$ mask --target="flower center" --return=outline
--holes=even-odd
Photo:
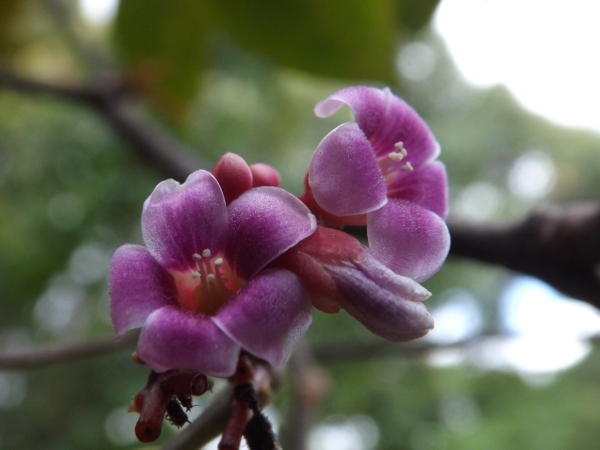
[[[408,155],[407,149],[403,147],[403,142],[399,141],[393,145],[396,150],[380,156],[377,159],[378,163],[381,168],[387,184],[388,186],[388,196],[392,195],[398,191],[397,187],[393,192],[389,189],[392,181],[400,174],[397,173],[405,171],[409,172],[415,170],[409,161],[405,161],[402,165],[400,162],[404,160]]]
[[[241,287],[245,282],[237,276],[227,261],[218,254],[213,256],[210,249],[204,249],[201,254],[195,253],[191,256],[195,263],[188,272],[171,272],[175,279],[177,290],[178,303],[183,308],[198,313],[209,315],[214,315]]]
[[[399,141],[393,145],[396,150],[379,156],[377,160],[382,170],[384,175],[387,179],[395,173],[400,170],[413,171],[414,169],[411,163],[407,161],[403,164],[399,164],[399,162],[404,160],[408,155],[407,149],[403,147],[403,142]]]

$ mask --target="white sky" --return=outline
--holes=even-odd
[[[600,0],[443,0],[434,17],[434,28],[444,38],[459,69],[469,82],[481,86],[504,84],[525,107],[564,125],[587,127],[600,131],[600,114],[597,107],[600,102],[600,60],[599,56],[600,34]]]

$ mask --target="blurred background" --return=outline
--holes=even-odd
[[[451,220],[473,223],[508,222],[521,219],[533,208],[548,202],[597,201],[600,193],[600,100],[598,51],[600,7],[596,1],[489,0],[245,1],[237,0],[4,0],[0,1],[0,348],[3,354],[112,336],[105,279],[112,252],[125,242],[142,243],[139,221],[142,203],[165,174],[138,156],[99,112],[76,100],[9,87],[5,72],[54,87],[101,86],[122,78],[134,116],[168,133],[209,164],[229,150],[251,162],[268,162],[280,171],[285,189],[299,195],[311,153],[332,127],[353,117],[347,109],[325,120],[313,116],[314,104],[342,86],[358,83],[389,87],[408,101],[427,120],[440,143],[450,179]],[[426,303],[437,323],[421,352],[405,352],[401,345],[394,351],[318,359],[321,386],[308,441],[310,450],[597,449],[600,436],[600,352],[594,338],[600,330],[600,314],[589,305],[563,296],[541,281],[496,267],[451,258],[425,286],[434,294]],[[0,370],[0,449],[71,449],[153,448],[136,442],[133,429],[137,416],[126,412],[130,399],[144,386],[148,370],[132,363],[128,351],[28,370]],[[380,341],[344,313],[331,316],[316,312],[307,339],[315,352],[337,342],[376,343]],[[294,429],[293,385],[287,381],[268,412],[283,437]],[[177,431],[166,425],[159,446]],[[192,415],[198,415],[211,396],[204,396]]]

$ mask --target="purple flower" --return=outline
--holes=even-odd
[[[193,370],[216,376],[229,376],[234,372],[240,347],[277,366],[285,362],[295,341],[304,334],[311,321],[310,303],[297,276],[283,269],[261,270],[271,261],[297,243],[314,232],[316,225],[314,217],[300,201],[282,189],[268,186],[248,190],[226,205],[220,185],[210,172],[200,170],[191,174],[183,185],[169,179],[159,184],[144,204],[142,215],[142,232],[146,247],[128,244],[117,249],[111,263],[109,282],[112,321],[119,339],[129,329],[142,327],[137,349],[139,358],[158,373],[175,368]]]
[[[356,121],[342,124],[329,133],[318,146],[309,165],[308,188],[302,199],[322,221],[332,225],[349,225],[366,224],[371,253],[381,262],[398,274],[420,281],[427,279],[441,267],[449,249],[449,234],[444,220],[448,211],[447,177],[444,165],[436,159],[440,152],[440,147],[426,124],[412,108],[386,88],[382,90],[363,86],[352,86],[336,92],[315,106],[315,113],[320,117],[327,117],[346,104],[354,111]]]
[[[409,341],[423,336],[433,328],[433,321],[422,302],[431,295],[427,290],[410,278],[396,274],[372,256],[370,251],[351,236],[339,230],[328,228],[318,227],[316,232],[297,244],[274,261],[271,265],[292,271],[299,276],[315,307],[327,313],[336,313],[344,309],[373,333],[390,341],[399,342]]]

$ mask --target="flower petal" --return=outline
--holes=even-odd
[[[367,232],[371,251],[376,258],[396,273],[413,279],[419,282],[431,277],[442,265],[449,251],[450,239],[448,229],[444,221],[436,214],[428,210],[406,200],[390,199],[387,205],[380,209],[368,214]]]
[[[394,273],[370,256],[361,262],[357,263],[355,267],[339,265],[328,265],[327,269],[335,281],[342,300],[342,307],[352,316],[358,320],[368,329],[375,334],[393,342],[406,342],[423,336],[433,328],[433,319],[421,302],[430,296],[429,292],[411,279]]]
[[[159,265],[147,249],[143,246],[127,244],[117,249],[111,261],[108,284],[111,299],[110,310],[111,319],[119,340],[127,330],[141,327],[148,316],[155,310],[164,306],[176,304],[176,290],[173,279],[163,267]]]
[[[401,199],[410,201],[438,214],[443,219],[447,218],[448,211],[448,184],[446,170],[444,164],[438,161],[435,161],[415,171],[406,171],[390,180],[388,188],[388,197]]]
[[[321,141],[313,155],[309,165],[309,177],[308,181],[314,197],[318,204],[329,213],[341,216],[346,216],[366,213],[379,208],[387,202],[387,186],[370,144],[366,137],[356,123],[350,122],[339,126],[332,131]]]
[[[148,317],[143,327],[138,343],[137,351],[140,359],[157,372],[163,372],[174,368],[196,370],[208,375],[223,377],[233,375],[236,366],[240,348],[215,325],[209,317],[192,313],[173,306],[169,306],[157,310]]]
[[[230,204],[228,208],[229,222],[229,236],[226,255],[229,262],[233,264],[235,273],[248,280],[267,264],[296,243],[313,233],[316,228],[316,220],[305,205],[293,195],[282,189],[275,187],[266,186],[251,189]]]
[[[408,154],[401,164],[410,162],[415,169],[438,156],[440,152],[438,143],[425,122],[412,107],[398,97],[392,94],[388,87],[382,90],[364,86],[351,86],[335,92],[326,99],[317,104],[314,112],[320,117],[326,117],[336,112],[343,104],[347,104],[353,111],[357,122],[371,143],[376,156],[384,156],[395,150],[395,144],[401,141]]]
[[[279,268],[262,272],[245,285],[240,292],[213,317],[213,321],[233,340],[251,353],[277,366],[286,362],[290,355],[293,346],[304,334],[312,321],[311,304],[307,299],[297,276],[288,271]]]
[[[173,180],[167,180],[160,183],[145,202],[142,214],[142,231],[146,245],[151,253],[159,263],[168,269],[183,271],[195,266],[193,253],[201,254],[203,250],[208,248],[214,253],[224,249],[227,232],[227,215],[224,197],[217,181],[209,172],[200,170],[191,174],[184,183],[180,184]]]

